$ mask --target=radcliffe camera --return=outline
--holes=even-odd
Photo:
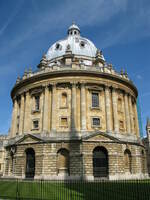
[[[141,113],[142,97],[140,100],[138,85],[137,81],[131,79],[133,71],[129,70],[124,67],[115,67],[113,63],[113,57],[110,53],[116,50],[115,46],[110,48],[102,46],[98,39],[100,33],[102,38],[105,30],[97,29],[99,23],[88,30],[88,26],[83,25],[83,21],[77,20],[76,22],[68,23],[67,28],[63,21],[52,25],[48,27],[50,35],[41,40],[49,44],[47,47],[39,41],[28,45],[28,52],[25,45],[19,48],[20,52],[26,50],[23,54],[28,56],[19,58],[14,62],[21,63],[33,63],[35,66],[22,69],[16,70],[16,78],[12,76],[14,84],[7,80],[11,86],[10,93],[12,104],[12,110],[10,128],[7,134],[0,134],[0,198],[5,199],[41,199],[45,200],[64,199],[80,199],[84,200],[101,199],[124,200],[133,199],[148,200],[150,197],[150,182],[149,178],[150,170],[150,149],[149,145],[150,139],[150,121],[147,117],[146,128],[146,133],[143,138],[143,133]],[[33,0],[34,12],[39,9],[39,3]],[[123,60],[118,54],[118,63],[127,63],[124,56]],[[39,34],[36,30],[34,41]],[[31,61],[30,57],[34,57],[32,58],[38,61]],[[52,26],[56,27],[57,31],[54,31]],[[28,60],[29,52],[33,53],[29,56],[30,62]],[[130,57],[127,52],[126,60]],[[5,111],[8,107],[5,103]],[[0,31],[0,42],[2,36]],[[42,39],[42,29],[40,29]],[[44,52],[40,50],[46,48]],[[120,56],[122,47],[120,47]],[[35,53],[31,50],[34,48]],[[43,9],[46,9],[43,4]]]

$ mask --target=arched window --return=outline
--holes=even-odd
[[[35,172],[35,152],[32,148],[28,148],[27,150],[26,148],[26,174],[25,172],[26,178],[34,178]]]
[[[58,174],[69,174],[69,151],[66,149],[63,148],[59,150],[57,154],[57,159],[58,157],[57,164]]]
[[[132,158],[130,150],[126,149],[124,152],[124,160],[125,172],[132,173]]]
[[[96,177],[108,177],[108,155],[107,150],[103,147],[96,147],[93,152],[93,176]]]
[[[67,94],[66,93],[62,93],[61,102],[61,107],[67,107]]]

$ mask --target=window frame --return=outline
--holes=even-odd
[[[34,95],[34,109],[35,111],[39,111],[40,110],[40,94]],[[38,97],[38,104],[37,104],[37,99],[36,98]],[[38,106],[37,106],[38,105]]]
[[[93,116],[92,118],[91,116],[91,127],[94,128],[100,128],[101,126],[101,118],[97,116]],[[94,120],[94,119],[99,119],[99,125],[95,125],[93,124]]]
[[[124,121],[123,120],[119,120],[119,128],[120,130],[124,130],[125,126]],[[123,123],[123,127],[120,127],[120,123]]]
[[[123,99],[120,97],[118,97],[117,102],[117,111],[119,112],[123,112]],[[121,103],[120,107],[119,105],[119,100]]]
[[[66,91],[62,91],[64,92],[61,92],[60,96],[60,100],[59,103],[60,101],[60,106],[58,106],[62,109],[64,109],[68,108],[68,93]],[[62,104],[62,97],[65,93],[66,97],[66,105],[64,107]]]
[[[68,128],[68,117],[66,116],[61,116],[59,122],[60,120],[60,127]],[[66,118],[67,120],[67,124],[66,125],[62,125],[61,122],[62,118]]]
[[[41,120],[37,119],[33,119],[32,122],[32,130],[39,130],[39,121]],[[34,127],[34,122],[38,121],[36,122],[38,122],[38,127]]]
[[[100,103],[99,92],[96,91],[92,91],[91,94],[91,108],[94,109],[99,109],[100,107]],[[98,99],[98,103],[97,106],[93,106],[94,102],[93,104],[93,94],[97,94]]]

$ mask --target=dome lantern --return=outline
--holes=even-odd
[[[71,26],[70,26],[68,30],[68,34],[69,36],[73,36],[80,35],[80,29],[79,28],[75,23],[74,21]]]

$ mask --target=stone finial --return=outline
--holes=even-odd
[[[104,59],[102,53],[103,52],[99,50],[99,49],[97,49],[96,54],[96,60],[95,61],[96,65],[97,65],[101,67],[104,65]]]
[[[42,58],[39,65],[38,64],[38,68],[43,68],[44,66],[44,69],[47,63],[46,55],[45,53],[42,57]]]
[[[124,75],[123,70],[122,68],[120,74],[123,76]]]
[[[124,74],[127,79],[128,76],[127,71],[125,70]]]
[[[24,75],[25,76],[27,76],[28,72],[27,68],[26,70],[25,68]]]
[[[102,50],[101,52],[98,48],[96,52],[96,57],[101,57],[102,53]]]
[[[28,72],[30,75],[32,72],[32,68],[30,66]]]
[[[110,64],[112,63],[108,64],[108,68],[111,69],[113,68],[112,64]]]
[[[18,76],[16,82],[17,85],[21,80],[20,76]]]

